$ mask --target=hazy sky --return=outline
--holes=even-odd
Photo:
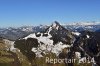
[[[0,27],[16,26],[27,25],[34,25],[45,24],[49,24],[56,20],[57,21],[59,21],[61,23],[76,22],[79,21],[77,22],[84,21],[100,21],[100,0],[0,0]]]

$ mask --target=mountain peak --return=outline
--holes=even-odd
[[[61,25],[56,21],[52,23],[51,27],[55,28]]]
[[[56,25],[60,25],[58,21],[54,21],[54,22]]]
[[[52,24],[52,25],[45,30],[45,33],[47,33],[51,35],[53,37],[50,39],[53,39],[55,45],[56,43],[61,41],[62,43],[71,44],[69,41],[69,39],[72,38],[72,35],[70,30],[68,30],[62,26],[56,21]],[[72,40],[73,39],[71,39],[71,40]]]

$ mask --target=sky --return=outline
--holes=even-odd
[[[0,27],[17,27],[25,25],[31,25],[31,26],[43,24],[43,25],[47,25],[50,24],[55,21],[59,21],[58,22],[66,24],[72,22],[76,22],[93,21],[100,21],[100,0],[0,0]]]

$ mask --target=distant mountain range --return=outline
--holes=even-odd
[[[16,28],[12,27],[4,28],[0,28],[0,37],[11,40],[15,40],[22,37],[29,35],[29,34],[38,32],[45,31],[43,30],[47,28],[47,26],[39,25],[41,26],[34,26],[36,27],[32,26],[25,26]]]
[[[5,39],[15,40],[22,37],[26,36],[32,33],[43,32],[46,28],[50,27],[46,25],[41,25],[39,26],[26,26],[14,28],[15,27],[1,28],[0,29],[0,37],[7,38]],[[77,32],[80,32],[85,30],[94,31],[100,32],[100,22],[80,22],[82,23],[77,23],[67,24],[61,25],[64,27],[69,30]]]
[[[70,29],[70,30],[79,32],[82,31],[87,30],[95,32],[95,31],[100,29],[100,22],[82,22],[78,23],[74,23],[65,25],[63,25],[66,29]]]

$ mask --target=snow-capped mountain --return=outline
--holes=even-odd
[[[20,41],[26,44],[25,42],[26,42],[30,39],[34,39],[32,41],[30,40],[33,44],[36,43],[37,43],[38,47],[38,50],[37,47],[35,47],[31,48],[31,51],[35,52],[37,56],[42,57],[41,52],[46,53],[46,52],[50,52],[50,51],[54,53],[56,53],[56,55],[59,55],[62,50],[62,49],[73,46],[74,41],[77,39],[76,36],[80,36],[81,34],[84,35],[82,34],[86,35],[87,38],[90,38],[90,36],[86,33],[81,32],[83,33],[75,32],[73,32],[69,30],[66,29],[57,22],[54,22],[54,23],[42,32],[34,33],[30,34],[27,36],[23,38],[21,38],[15,42],[15,45],[17,41],[19,44]]]
[[[35,33],[31,34],[26,37],[22,38],[27,40],[29,38],[34,38],[38,40],[39,46],[37,50],[35,49],[37,48],[32,48],[32,51],[35,52],[36,52],[37,56],[41,57],[41,55],[42,57],[41,52],[45,53],[48,52],[52,52],[56,54],[56,55],[60,55],[59,54],[62,50],[63,49],[71,46],[71,44],[73,40],[73,35],[72,35],[70,30],[68,30],[63,27],[57,22],[56,21],[50,26],[42,33],[38,32],[40,33]]]
[[[43,32],[33,33],[23,38],[18,39],[20,40],[15,41],[16,46],[18,44],[24,43],[26,48],[26,45],[28,47],[27,43],[30,41],[32,44],[32,45],[36,45],[34,44],[37,43],[38,47],[37,46],[33,46],[31,49],[31,51],[35,52],[36,56],[38,57],[42,57],[41,53],[45,53],[43,54],[50,52],[54,53],[58,56],[62,51],[62,49],[70,47],[72,43],[73,38],[73,34],[72,36],[71,31],[68,30],[61,26],[58,22],[55,22],[50,26]]]

